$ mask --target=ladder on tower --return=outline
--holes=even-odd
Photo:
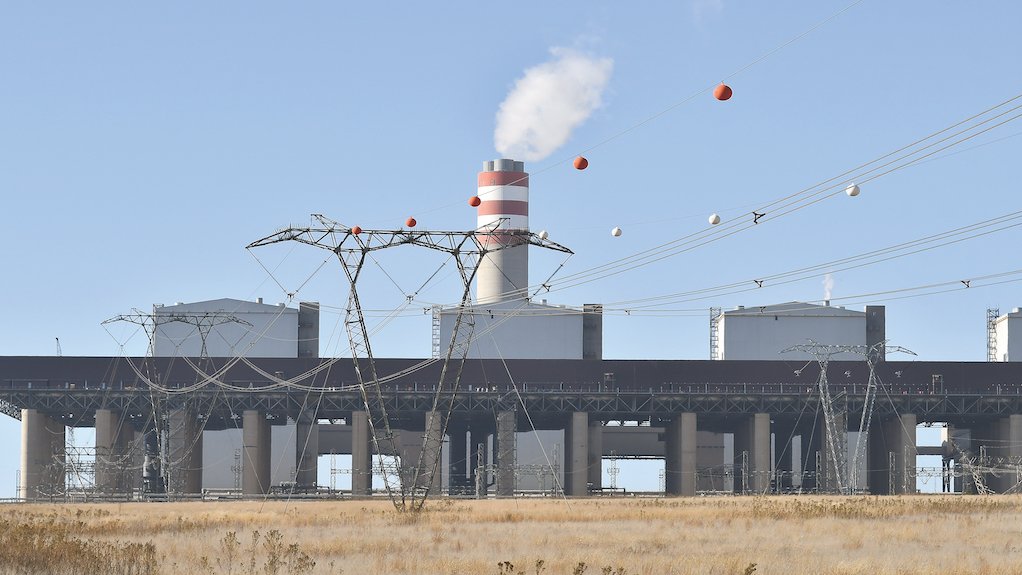
[[[719,319],[722,314],[722,308],[718,307],[710,307],[710,360],[721,360],[719,352]]]
[[[441,306],[435,304],[432,308],[432,358],[439,358],[441,353]]]
[[[997,336],[996,327],[997,321],[1000,316],[999,308],[987,308],[987,361],[990,362],[998,361],[997,354]]]

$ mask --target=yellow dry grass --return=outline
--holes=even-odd
[[[113,553],[132,544],[153,544],[158,573],[201,573],[496,574],[500,573],[591,574],[874,574],[1022,574],[1022,500],[1019,496],[801,497],[638,499],[435,501],[420,515],[399,514],[387,501],[220,502],[208,503],[57,505],[11,505],[0,508],[0,542],[10,540],[17,531],[59,527],[78,545],[94,545]],[[0,573],[71,573],[56,563],[43,570],[18,570],[0,550]],[[20,546],[35,544],[23,537]],[[58,564],[62,555],[50,552]],[[316,564],[296,560],[304,556]]]

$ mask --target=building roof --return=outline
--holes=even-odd
[[[864,317],[866,312],[845,309],[844,307],[837,307],[801,302],[790,302],[788,303],[767,305],[763,306],[740,306],[736,309],[724,311],[722,315],[727,317],[740,316],[758,316],[762,315],[779,316],[810,316],[833,317]]]
[[[154,309],[156,313],[164,312],[217,311],[222,311],[230,313],[280,313],[281,307],[285,309],[284,313],[297,313],[297,309],[285,307],[283,303],[275,305],[230,298],[220,298],[206,301],[183,303],[162,306],[157,304]]]

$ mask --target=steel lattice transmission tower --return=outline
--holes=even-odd
[[[223,310],[199,312],[158,312],[156,307],[152,313],[146,313],[134,308],[130,314],[122,314],[101,322],[101,326],[117,322],[126,322],[138,325],[145,331],[148,341],[145,368],[149,382],[158,382],[159,378],[153,361],[147,361],[154,358],[156,353],[156,336],[160,326],[172,323],[182,323],[194,326],[198,332],[201,342],[200,359],[204,360],[208,359],[207,339],[214,327],[234,323],[251,327],[251,323]],[[166,406],[154,389],[150,389],[153,412],[153,428],[144,430],[145,437],[144,444],[145,457],[144,470],[144,490],[155,493],[164,493],[167,488],[167,479],[170,472],[170,458],[167,445],[168,431],[165,427]]]
[[[829,463],[834,472],[834,477],[837,488],[841,493],[851,493],[857,485],[859,463],[865,453],[871,421],[879,386],[875,370],[876,364],[889,353],[905,353],[916,356],[914,352],[900,346],[888,346],[886,340],[870,345],[841,345],[821,344],[809,339],[807,344],[799,344],[781,351],[781,353],[800,352],[813,356],[819,364],[820,370],[818,381],[818,389],[825,422],[827,447],[829,454]],[[835,398],[831,395],[827,377],[828,364],[833,357],[843,353],[851,353],[863,357],[867,364],[869,374],[857,438],[851,461],[847,461],[845,441],[846,425],[835,410]]]
[[[141,326],[146,333],[148,340],[148,356],[155,357],[156,333],[161,325],[172,323],[182,323],[194,326],[199,334],[201,343],[200,358],[208,359],[207,339],[213,328],[223,324],[235,323],[252,327],[251,323],[223,310],[200,312],[175,312],[157,313],[156,309],[151,313],[146,313],[134,308],[133,313],[119,315],[102,322],[101,325],[122,321],[131,323]]]
[[[332,251],[342,264],[349,286],[344,325],[347,333],[356,375],[368,417],[373,446],[382,469],[388,469],[383,458],[385,453],[399,454],[385,405],[357,288],[366,259],[374,252],[403,245],[415,246],[449,254],[456,264],[462,281],[463,290],[453,332],[444,357],[440,377],[426,421],[426,430],[439,430],[439,437],[427,431],[410,481],[402,481],[397,471],[383,472],[384,486],[398,510],[420,511],[428,497],[441,460],[440,453],[449,415],[455,399],[462,371],[474,330],[474,316],[471,312],[471,286],[481,261],[488,253],[528,244],[569,254],[571,250],[528,231],[503,229],[501,219],[473,231],[370,230],[346,226],[319,214],[313,214],[312,218],[320,225],[305,228],[290,227],[251,243],[247,249],[283,242],[293,241]]]

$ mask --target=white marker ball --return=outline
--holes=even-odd
[[[859,195],[860,191],[859,186],[853,183],[848,186],[845,191],[849,197],[854,197]]]
[[[622,231],[620,227],[614,227],[611,231],[611,235],[615,237],[618,237],[622,235]]]
[[[711,225],[715,225],[719,224],[721,220],[720,219],[719,215],[715,213],[714,213],[709,216],[708,221]]]
[[[542,240],[546,240],[548,237],[548,233],[546,230],[542,230],[536,235]]]

